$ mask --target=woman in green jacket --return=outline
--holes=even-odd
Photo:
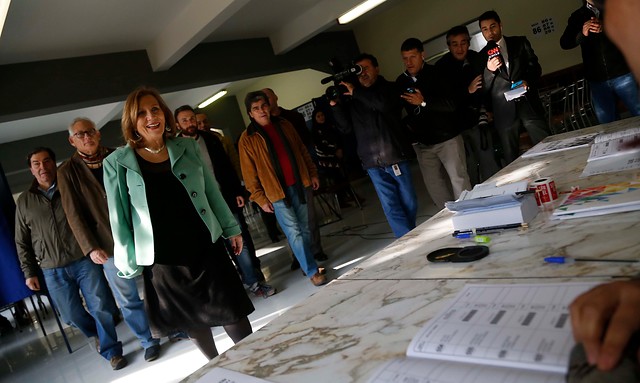
[[[222,196],[212,173],[204,168],[197,143],[193,140],[175,137],[175,123],[172,113],[155,89],[142,87],[131,93],[126,100],[122,117],[122,131],[128,145],[117,150],[104,160],[104,178],[114,243],[115,264],[122,278],[132,278],[142,274],[144,280],[145,302],[153,337],[166,336],[178,329],[186,331],[205,356],[211,359],[218,355],[210,327],[222,325],[233,341],[237,342],[252,332],[248,316],[254,309],[231,262],[220,237],[230,238],[235,255],[242,250],[241,230]]]

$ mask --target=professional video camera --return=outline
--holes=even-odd
[[[334,74],[321,80],[321,84],[325,84],[333,81],[334,85],[330,86],[326,89],[325,94],[328,100],[335,100],[348,91],[345,86],[340,84],[340,82],[345,81],[351,83],[357,83],[357,77],[362,71],[362,67],[356,64],[349,67],[347,69],[341,70],[341,66],[336,59],[329,60],[329,64],[334,70]]]

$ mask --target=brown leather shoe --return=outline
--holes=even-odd
[[[310,279],[314,286],[319,286],[323,285],[327,283],[327,278],[323,275],[319,273],[315,273]]]
[[[123,368],[127,366],[128,363],[124,356],[119,356],[117,355],[110,358],[110,364],[113,370],[118,370]]]

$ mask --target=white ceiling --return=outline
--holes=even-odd
[[[146,49],[152,68],[156,71],[168,69],[201,42],[217,42],[253,38],[268,37],[276,54],[285,53],[321,32],[336,27],[336,18],[358,4],[362,0],[55,0],[12,0],[0,41],[0,65],[30,62]],[[89,116],[101,126],[112,119],[119,119],[122,103],[113,103],[16,121],[0,123],[0,144],[63,130],[67,123],[76,116]],[[166,95],[172,105],[194,104],[230,84],[218,84],[212,86],[182,91]]]

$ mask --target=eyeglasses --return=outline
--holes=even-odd
[[[74,137],[78,139],[83,139],[87,136],[92,137],[98,132],[94,129],[90,129],[92,130],[84,131],[80,131],[73,134]]]

